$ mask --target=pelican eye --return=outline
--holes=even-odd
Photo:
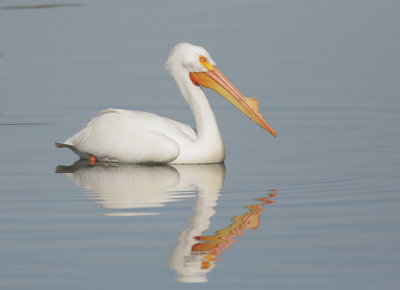
[[[199,60],[202,66],[203,66],[210,71],[213,71],[214,70],[214,66],[210,64],[206,57],[202,55],[200,55],[199,58]]]

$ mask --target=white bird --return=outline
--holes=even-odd
[[[187,164],[216,163],[223,162],[225,158],[225,147],[214,114],[204,93],[200,86],[211,88],[229,101],[249,118],[276,137],[276,133],[267,123],[260,114],[257,98],[245,98],[234,85],[222,74],[209,54],[204,48],[186,43],[180,43],[173,48],[165,66],[175,80],[182,94],[193,112],[197,128],[197,132],[188,125],[170,119],[146,112],[117,109],[108,109],[103,111],[89,121],[85,127],[63,143],[56,143],[57,147],[67,147],[83,158],[93,161],[115,161],[125,163],[174,163]]]

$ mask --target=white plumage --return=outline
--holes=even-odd
[[[220,73],[211,57],[204,48],[186,43],[180,43],[173,49],[166,63],[166,68],[174,78],[180,90],[193,112],[197,128],[197,132],[187,125],[173,120],[150,113],[144,112],[116,109],[108,109],[101,112],[95,117],[91,119],[85,127],[63,143],[55,143],[59,147],[68,147],[83,158],[93,156],[98,160],[117,161],[125,163],[216,163],[223,162],[225,157],[225,148],[214,114],[200,85],[214,89],[226,98],[257,123],[265,128],[259,121],[252,118],[253,114],[262,119],[261,115],[255,107],[253,101],[249,104],[248,100]],[[249,107],[253,112],[247,113]]]

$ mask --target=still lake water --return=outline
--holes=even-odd
[[[198,289],[396,289],[400,281],[400,97],[400,1],[301,1],[207,1],[44,1],[2,0],[0,7],[0,289]],[[119,165],[108,164],[92,167],[74,163],[78,158],[71,152],[54,148],[54,141],[64,141],[100,110],[110,107],[150,111],[194,125],[192,115],[171,78],[162,68],[171,47],[183,40],[206,47],[221,69],[246,96],[258,96],[264,117],[278,133],[276,140],[245,118],[221,97],[210,91],[206,92],[215,111],[227,149],[225,165],[169,166]]]

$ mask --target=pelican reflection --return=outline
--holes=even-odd
[[[106,216],[131,216],[160,214],[155,209],[163,206],[167,203],[181,200],[188,197],[197,197],[196,203],[193,208],[194,214],[189,218],[187,227],[179,234],[177,244],[173,249],[168,258],[168,265],[178,274],[177,281],[190,283],[207,282],[207,274],[215,267],[215,263],[224,250],[229,248],[236,242],[235,237],[242,235],[246,229],[257,229],[260,224],[260,216],[264,210],[263,206],[275,202],[270,199],[276,196],[276,191],[272,190],[267,196],[255,199],[258,202],[243,207],[249,210],[245,213],[233,217],[230,225],[217,231],[212,235],[203,235],[210,228],[212,216],[216,213],[217,202],[223,187],[226,173],[224,164],[180,165],[154,165],[134,164],[100,163],[90,164],[89,160],[81,160],[70,166],[58,166],[56,172],[65,173],[80,187],[84,188],[88,192],[90,198],[107,210]]]

